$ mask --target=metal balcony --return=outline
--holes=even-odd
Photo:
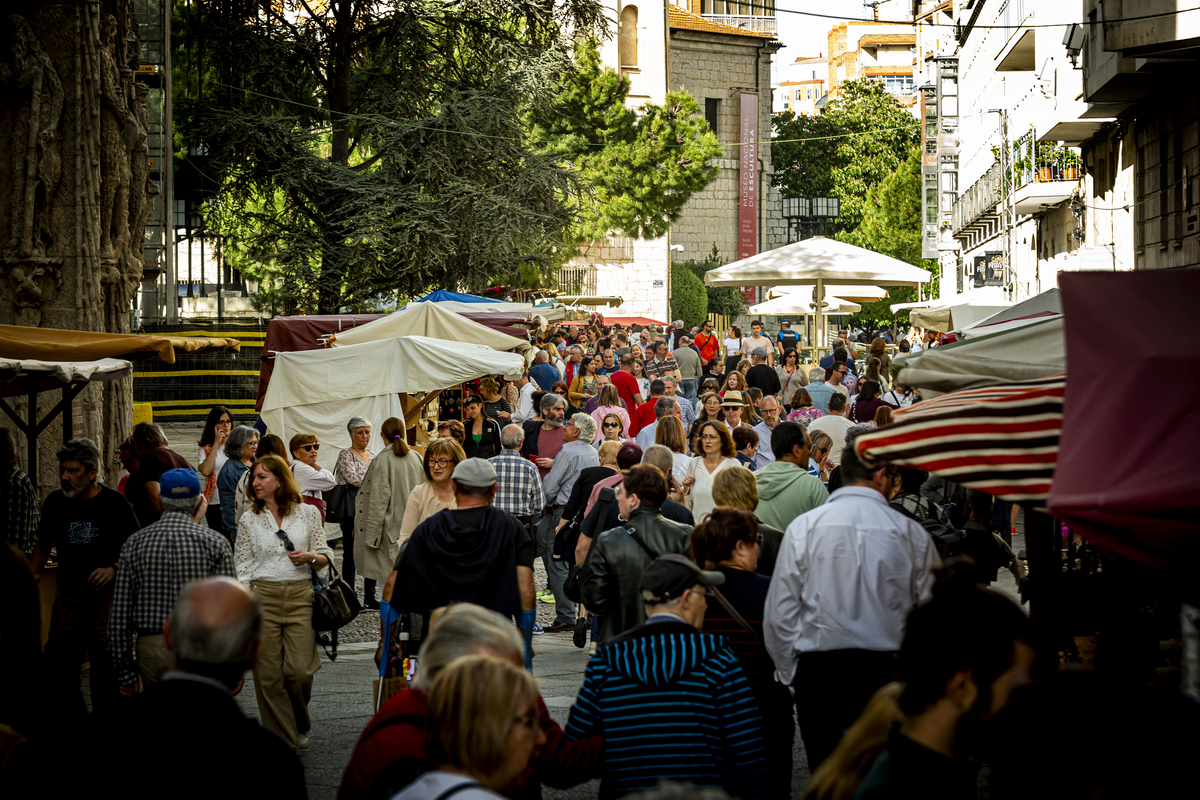
[[[1001,168],[998,162],[992,165],[984,175],[957,198],[952,211],[951,224],[954,237],[959,237],[995,219],[998,214],[998,207],[1001,196],[1000,189]]]

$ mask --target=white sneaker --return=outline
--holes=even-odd
[[[590,656],[594,656],[597,651],[597,643],[593,640],[589,645],[588,651]]]
[[[310,745],[311,737],[311,732],[306,732],[298,735],[298,746],[302,749],[306,748]]]

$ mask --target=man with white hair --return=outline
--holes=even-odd
[[[573,344],[566,347],[566,359],[563,380],[569,387],[574,378],[579,372],[584,353],[583,349],[578,345]]]
[[[529,459],[522,457],[520,453],[526,435],[521,425],[511,424],[503,427],[501,439],[503,449],[500,454],[488,459],[497,472],[497,490],[493,505],[516,516],[522,523],[528,526],[534,517],[544,507],[544,496],[541,478],[537,469]]]
[[[550,588],[554,595],[556,607],[556,621],[544,630],[549,633],[575,628],[575,604],[561,591],[569,570],[566,563],[553,553],[555,535],[560,525],[564,508],[581,471],[585,468],[599,466],[599,458],[592,444],[596,431],[596,419],[578,412],[563,427],[562,448],[554,460],[554,465],[543,481],[546,504],[543,518],[538,527],[536,543],[538,553],[547,572]]]
[[[158,521],[140,530],[125,542],[119,558],[121,566],[116,578],[113,605],[108,625],[108,638],[121,694],[127,697],[137,692],[139,680],[143,690],[159,681],[171,662],[162,630],[185,583],[220,575],[235,577],[229,540],[196,522],[201,506],[202,493],[198,475],[194,470],[174,469],[163,473],[160,480],[163,515]]]
[[[186,789],[179,793],[191,797],[307,797],[303,767],[297,754],[279,736],[242,712],[233,696],[242,690],[245,672],[253,667],[261,653],[262,606],[259,600],[237,580],[223,576],[187,583],[168,608],[170,616],[163,623],[164,638],[172,665],[159,682],[127,701],[104,736],[91,744],[97,764],[115,764],[137,753],[139,781],[145,786],[172,786],[186,779]],[[206,752],[216,741],[231,752],[255,756],[225,759],[219,768],[190,770],[184,779],[180,771],[180,754]],[[178,510],[164,513],[163,521],[182,515]],[[225,540],[211,534],[228,550]],[[161,498],[168,503],[165,487]]]

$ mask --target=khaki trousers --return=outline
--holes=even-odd
[[[148,687],[160,681],[163,673],[174,666],[174,660],[166,646],[165,639],[162,634],[139,636],[136,645],[136,658],[143,690]]]
[[[312,622],[312,605],[313,591],[309,581],[274,582],[255,581],[250,586],[263,605],[262,655],[253,672],[256,696],[262,724],[280,734],[293,748],[298,750],[298,736],[311,730],[311,719],[308,708],[314,674],[321,667]]]

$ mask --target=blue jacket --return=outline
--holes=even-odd
[[[680,620],[645,623],[603,644],[589,664],[566,729],[567,738],[578,740],[599,734],[604,740],[604,761],[599,797],[605,800],[654,787],[662,779],[691,782],[700,787],[717,786],[744,800],[766,796],[766,761],[763,724],[760,711],[746,677],[725,637],[702,633]]]
[[[562,380],[562,377],[556,368],[548,362],[541,362],[530,367],[529,374],[543,391],[547,392],[551,391],[554,383]]]

